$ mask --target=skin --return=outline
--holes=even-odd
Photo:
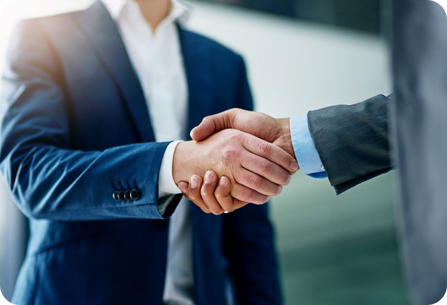
[[[231,188],[231,183],[229,179],[224,176],[219,179],[213,171],[208,171],[205,175],[205,179],[197,175],[193,175],[189,183],[183,182],[179,183],[179,187],[189,200],[193,201],[198,206],[206,213],[212,213],[216,215],[222,214],[225,211],[229,212],[244,206],[249,203],[233,199],[230,194]]]
[[[200,182],[204,176],[206,181],[214,181],[214,187],[219,177],[226,176],[231,185],[229,195],[238,201],[232,203],[239,206],[247,202],[262,204],[268,201],[269,197],[280,194],[283,186],[288,185],[291,179],[291,170],[298,167],[294,158],[289,154],[277,146],[249,134],[233,129],[224,129],[199,142],[191,141],[179,143],[174,153],[173,168],[173,177],[176,184],[190,181],[190,186],[196,185],[196,176],[200,176]],[[231,211],[225,203],[229,202],[227,194],[221,198],[215,198],[217,202],[224,202],[224,210]],[[224,211],[217,210],[216,211],[211,203],[204,211],[219,214]],[[209,178],[204,174],[211,169],[216,178]],[[209,192],[208,183],[205,183],[206,187],[203,191],[206,196]],[[199,207],[201,202],[195,201]]]
[[[171,0],[134,0],[139,4],[141,12],[142,12],[143,16],[150,25],[153,32],[154,33],[161,22],[164,19],[168,16],[171,8]]]
[[[191,131],[191,137],[196,141],[202,141],[215,133],[228,128],[233,128],[255,136],[275,145],[286,151],[295,158],[290,132],[290,122],[289,118],[279,119],[274,118],[262,113],[252,112],[239,109],[232,109],[221,113],[204,118],[201,124]],[[212,174],[208,180],[209,183],[204,183],[203,178],[196,176],[191,178],[190,184],[182,182],[179,187],[187,198],[194,202],[206,212],[209,211],[219,214],[227,210],[231,203],[229,188],[225,186],[217,185],[217,175],[211,171]],[[233,210],[243,207],[245,204],[238,202],[233,202]],[[292,173],[299,169],[297,162],[291,170]],[[193,178],[195,180],[194,187],[190,186]]]
[[[185,188],[189,195],[185,196],[196,203],[201,209],[208,213],[220,214],[224,211],[230,211],[243,206],[250,202],[257,204],[265,203],[270,197],[281,193],[282,187],[290,182],[290,173],[295,167],[295,160],[290,154],[267,142],[236,130],[215,131],[200,142],[191,141],[179,143],[176,148],[173,160],[173,177],[176,184]],[[154,33],[160,24],[169,14],[171,7],[171,0],[135,0],[139,5],[142,13]]]
[[[205,117],[199,126],[195,127],[190,134],[193,140],[199,142],[209,137],[216,132],[229,128],[236,129],[255,136],[279,147],[287,152],[296,159],[295,153],[293,147],[290,132],[290,118],[281,118],[277,119],[262,113],[248,111],[240,109],[234,108],[215,115]]]

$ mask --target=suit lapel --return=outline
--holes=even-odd
[[[211,76],[209,50],[206,49],[206,44],[195,34],[185,30],[179,27],[179,34],[188,86],[189,102],[187,131],[198,125],[204,117],[215,112],[216,107],[213,103],[213,79]],[[212,278],[224,278],[219,276],[221,271],[213,262],[209,260],[209,256],[203,256],[202,253],[209,253],[214,250],[209,242],[200,242],[206,240],[215,240],[220,238],[221,218],[217,218],[204,213],[194,203],[190,202],[191,216],[193,224],[193,262],[195,287],[197,303],[204,304],[214,304],[222,295],[216,287],[223,287],[225,283],[211,283],[205,279]]]
[[[149,116],[145,98],[138,78],[133,68],[119,32],[116,25],[107,10],[101,2],[97,1],[87,11],[78,12],[73,14],[75,20],[94,50],[101,63],[110,74],[120,92],[135,126],[141,142],[153,142],[155,139]]]
[[[209,72],[209,57],[205,47],[203,41],[199,41],[199,37],[195,34],[183,29],[179,25],[179,35],[182,51],[184,64],[188,85],[188,93],[189,97],[188,102],[188,121],[187,128],[188,140],[189,138],[189,130],[198,125],[204,117],[212,113],[213,108],[212,97],[213,80]]]
[[[203,42],[199,41],[197,35],[186,30],[178,26],[179,37],[183,56],[183,60],[188,86],[188,100],[187,135],[187,139],[190,140],[189,131],[200,123],[205,116],[211,114],[212,110],[212,97],[209,92],[212,87],[211,85],[212,79],[209,74],[207,64],[207,53],[205,48]],[[200,210],[199,211],[191,201],[191,212],[193,223],[197,224],[203,222],[202,218],[206,218],[207,215]]]

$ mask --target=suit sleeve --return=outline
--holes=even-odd
[[[229,263],[229,271],[232,281],[237,304],[250,304],[265,305],[282,304],[282,298],[279,280],[277,259],[274,244],[274,231],[268,215],[268,204],[258,206],[258,205],[249,204],[249,205],[232,213],[225,215],[223,232],[224,236],[223,239],[224,251]],[[236,100],[238,102],[237,107],[248,110],[253,110],[253,104],[252,97],[248,83],[245,66],[241,58],[240,73]]]
[[[7,67],[2,80],[3,90],[1,98],[1,104],[4,111],[1,128],[1,171],[20,209],[30,218],[77,221],[130,218],[157,219],[162,218],[158,210],[158,172],[164,151],[169,143],[145,143],[111,148],[103,151],[83,151],[71,149],[70,140],[70,111],[64,86],[58,80],[62,79],[61,65],[58,61],[58,56],[46,39],[45,35],[36,21],[28,20],[20,23],[12,37],[7,58]],[[142,196],[137,200],[115,201],[112,196],[115,190],[131,190],[136,188]]]
[[[329,107],[314,111],[308,112],[308,119],[309,129],[316,148],[331,184],[339,194],[361,183],[379,175],[388,172],[391,168],[388,138],[388,127],[387,123],[390,98],[382,95],[378,95],[363,102],[352,105],[341,105]]]

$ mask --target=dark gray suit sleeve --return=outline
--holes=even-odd
[[[387,119],[388,115],[389,97],[378,95],[363,102],[352,105],[339,105],[308,112],[308,119],[309,129],[317,151],[324,166],[331,184],[339,194],[365,181],[384,173],[388,172],[391,168],[389,152]]]

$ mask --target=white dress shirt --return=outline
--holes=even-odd
[[[139,78],[145,97],[156,140],[160,142],[169,141],[175,141],[168,145],[161,164],[159,182],[159,196],[181,193],[174,181],[172,175],[172,164],[174,151],[178,141],[185,138],[186,134],[187,107],[188,93],[182,54],[176,22],[185,23],[189,15],[189,8],[183,3],[173,0],[169,14],[158,26],[154,33],[143,16],[138,3],[128,0],[102,0],[117,24],[132,64]],[[189,204],[183,197],[170,221],[166,275],[163,299],[165,304],[193,305],[193,291],[194,287],[192,265],[192,228]]]

